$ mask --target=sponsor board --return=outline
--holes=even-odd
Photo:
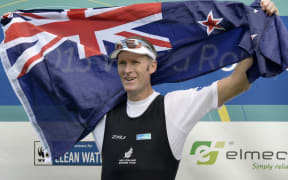
[[[38,155],[38,147],[41,146],[42,147],[37,135],[30,122],[0,122],[0,133],[1,131],[0,142],[1,146],[0,151],[0,180],[53,180],[72,180],[77,179],[94,180],[101,179],[101,166],[95,165],[43,165],[43,161],[36,161],[38,157],[43,157],[41,148],[39,151],[40,155]],[[83,142],[90,142],[95,144],[93,136],[91,134],[83,139]],[[61,161],[65,161],[64,156]],[[93,157],[89,159],[93,162]],[[69,153],[66,157],[66,161],[68,158]],[[86,150],[91,149],[89,148],[85,148]],[[88,157],[88,152],[86,156]],[[43,151],[45,156],[44,149]],[[37,148],[34,146],[38,146]]]
[[[95,142],[91,141],[83,141],[76,144],[75,144],[71,150],[58,158],[51,160],[49,153],[45,152],[45,151],[40,141],[34,141],[34,165],[37,166],[67,166],[100,166],[102,165],[102,161],[100,153],[97,148]]]
[[[250,162],[252,163],[250,167],[255,170],[259,170],[288,169],[288,150],[282,149],[284,150],[275,150],[274,152],[272,147],[270,150],[265,150],[261,149],[261,150],[255,148],[244,149],[240,147],[232,148],[235,150],[227,150],[228,148],[225,151],[224,147],[225,141],[219,141],[215,142],[209,141],[195,141],[192,146],[191,150],[190,155],[195,155],[197,165],[214,165],[218,157],[218,153],[222,153],[224,156],[222,160],[230,161],[235,160],[240,160]],[[231,141],[226,146],[233,146],[235,142]],[[210,146],[213,144],[216,146]]]
[[[235,180],[246,179],[251,180],[255,179],[268,180],[286,180],[288,176],[288,145],[285,137],[288,136],[288,122],[235,122],[227,123],[215,122],[213,123],[199,122],[190,134],[185,145],[177,176],[177,180],[197,179],[214,180],[216,176],[217,179],[228,180],[232,179]]]

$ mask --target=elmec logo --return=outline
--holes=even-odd
[[[215,143],[210,142],[212,141],[197,141],[193,143],[190,153],[190,155],[196,155],[202,159],[200,159],[197,160],[197,165],[211,165],[215,164],[216,161],[219,153],[218,149],[220,149],[224,148],[225,142],[226,141],[218,141]]]

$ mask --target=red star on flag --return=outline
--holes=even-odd
[[[222,22],[223,18],[214,18],[213,15],[212,10],[211,10],[208,15],[206,19],[207,20],[202,21],[198,21],[198,23],[199,23],[207,28],[206,30],[207,32],[208,37],[214,30],[215,29],[221,30],[225,30],[224,28],[219,25],[218,24]]]

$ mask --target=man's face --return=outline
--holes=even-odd
[[[151,88],[150,75],[154,72],[156,71],[156,61],[153,61],[146,56],[124,51],[119,54],[118,59],[118,72],[125,90],[128,94],[138,95],[142,94],[146,92]]]

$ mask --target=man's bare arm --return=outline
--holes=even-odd
[[[249,57],[238,64],[236,68],[231,75],[223,79],[218,81],[217,87],[218,93],[218,107],[222,105],[229,100],[234,97],[247,90],[250,86],[250,84],[248,80],[246,75],[246,71],[252,66],[253,62],[253,58]]]

